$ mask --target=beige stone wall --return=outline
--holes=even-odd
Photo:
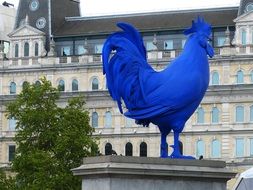
[[[154,157],[158,157],[160,153],[160,139],[159,130],[153,125],[149,128],[143,128],[137,125],[133,122],[128,122],[126,118],[119,113],[116,103],[112,101],[105,88],[105,78],[102,74],[102,68],[100,65],[98,68],[88,67],[84,64],[68,66],[68,62],[61,67],[54,67],[48,63],[47,58],[43,58],[42,63],[47,62],[50,67],[43,70],[34,66],[29,66],[25,68],[18,66],[9,66],[7,61],[1,62],[0,65],[6,65],[5,70],[0,79],[1,83],[1,90],[6,100],[13,96],[9,96],[9,90],[10,82],[15,82],[17,85],[17,94],[21,91],[23,82],[27,81],[32,83],[45,76],[50,80],[55,88],[58,84],[59,80],[65,80],[65,93],[71,93],[71,84],[73,79],[77,79],[79,83],[79,90],[85,95],[87,95],[87,107],[90,113],[97,112],[99,117],[98,126],[94,135],[101,137],[99,148],[102,153],[104,153],[104,147],[107,142],[111,143],[116,152],[125,156],[125,144],[130,141],[133,145],[133,156],[139,156],[140,152],[139,146],[142,141],[146,142],[148,146],[148,156]],[[244,71],[246,84],[251,84],[250,75],[252,68],[250,63],[251,59],[246,56],[245,58],[238,58],[229,60],[217,57],[210,62],[210,72],[217,71],[220,76],[220,85],[213,90],[211,85],[208,91],[200,106],[204,109],[204,123],[197,123],[197,113],[194,113],[187,123],[181,138],[184,145],[184,153],[188,155],[196,155],[196,142],[201,139],[205,142],[205,158],[211,158],[211,146],[212,140],[216,139],[220,141],[222,146],[220,159],[231,160],[235,159],[235,138],[241,137],[245,138],[245,157],[250,156],[249,141],[253,136],[249,131],[253,130],[253,126],[250,120],[250,108],[253,104],[253,95],[252,97],[253,86],[249,86],[245,89],[244,85],[240,87],[234,85],[237,71],[240,69]],[[1,163],[8,163],[8,147],[8,143],[13,143],[9,140],[14,136],[14,132],[9,131],[9,122],[5,116],[5,109],[4,104],[0,106],[1,121],[0,125],[1,129],[1,148],[0,155]],[[242,105],[245,109],[243,123],[235,123],[235,106]],[[217,107],[220,113],[219,118],[219,123],[212,124],[212,107]],[[112,128],[105,128],[105,112],[110,111],[112,115]],[[95,76],[99,81],[99,90],[92,92],[91,83]],[[173,144],[173,137],[171,134],[168,138],[168,144]],[[162,68],[166,67],[163,63]],[[173,151],[170,147],[169,152]],[[230,80],[226,82],[225,78]],[[130,123],[131,127],[127,127]]]

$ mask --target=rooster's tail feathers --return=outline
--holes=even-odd
[[[143,41],[140,34],[135,28],[128,24],[124,23],[118,23],[118,27],[120,27],[123,31],[112,33],[108,38],[104,44],[102,56],[103,62],[103,73],[106,74],[107,87],[113,99],[117,101],[119,108],[122,114],[121,98],[124,100],[125,104],[128,109],[134,108],[137,101],[141,95],[145,99],[143,96],[141,85],[139,78],[139,72],[140,68],[151,68],[148,64],[146,58],[146,50],[143,44]],[[114,55],[111,57],[111,51],[115,51]]]

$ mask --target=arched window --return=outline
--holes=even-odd
[[[78,82],[75,78],[72,82],[72,91],[78,91]]]
[[[241,43],[242,45],[246,45],[246,32],[247,31],[243,30],[241,32]]]
[[[10,94],[16,94],[16,83],[15,82],[11,82],[10,85]]]
[[[199,109],[198,107],[197,114],[197,123],[202,124],[200,123],[204,123],[204,110],[201,106]]]
[[[133,147],[131,143],[129,141],[125,146],[125,156],[132,156],[133,154]]]
[[[107,111],[105,114],[105,127],[109,128],[112,127],[112,116],[110,111]]]
[[[29,56],[29,43],[27,42],[25,42],[24,47],[24,56],[27,57]]]
[[[110,143],[106,143],[105,148],[105,155],[112,155],[112,145]]]
[[[253,105],[251,106],[250,107],[250,121],[253,122]]]
[[[147,144],[144,142],[143,141],[140,145],[140,157],[147,157]]]
[[[244,74],[242,70],[239,70],[237,73],[237,84],[243,84],[244,82]]]
[[[218,123],[219,121],[219,111],[217,107],[213,107],[212,110],[212,123]]]
[[[221,156],[221,144],[219,140],[213,140],[212,143],[212,149],[211,156],[214,158],[220,158]]]
[[[35,44],[35,54],[33,55],[38,56],[39,52],[39,46],[37,42]]]
[[[94,78],[92,81],[92,90],[98,90],[99,88],[99,82],[97,78]]]
[[[23,90],[24,88],[24,87],[29,85],[30,84],[26,81],[24,81],[22,85]]]
[[[202,155],[203,157],[205,153],[205,146],[203,141],[202,140],[198,140],[196,144],[196,156],[199,157]]]
[[[217,73],[216,71],[212,73],[212,83],[210,84],[215,85],[219,85],[219,76],[218,71]]]
[[[19,45],[17,44],[15,44],[15,56],[16,58],[19,57]]]
[[[14,118],[10,118],[12,119],[9,119],[9,130],[11,131],[15,131],[16,127],[16,120]]]
[[[41,83],[38,79],[35,83],[36,86],[41,86]]]
[[[58,86],[59,91],[65,91],[65,84],[64,80],[60,80]]]
[[[92,115],[92,127],[96,128],[97,126],[98,128],[98,116],[97,112],[93,112]]]
[[[236,109],[236,122],[244,122],[244,107],[242,106],[237,106]]]

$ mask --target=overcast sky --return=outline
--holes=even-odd
[[[198,8],[217,7],[232,6],[239,5],[240,0],[157,0],[153,1],[135,0],[80,0],[81,4],[81,10],[83,16],[102,15],[109,14],[114,14],[127,13],[152,11],[173,10]],[[1,3],[5,1],[15,4],[17,8],[19,0],[0,0]]]

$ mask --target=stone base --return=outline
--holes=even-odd
[[[84,158],[84,164],[78,168],[72,170],[75,175],[82,177],[82,190],[158,190],[226,190],[226,182],[235,176],[236,174],[226,169],[225,162],[221,161],[193,160],[181,160],[173,159],[151,158],[129,157],[119,156],[105,156],[101,157]]]

